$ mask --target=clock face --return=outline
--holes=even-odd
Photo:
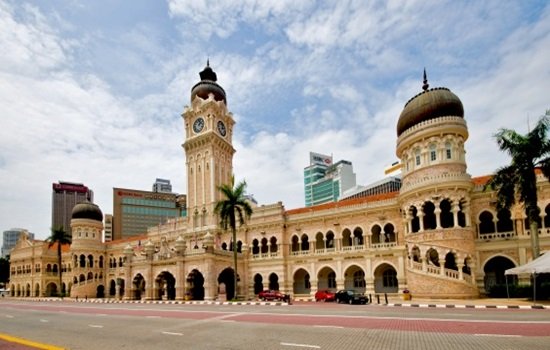
[[[193,130],[196,134],[197,133],[201,132],[203,128],[205,123],[203,118],[200,117],[196,119],[193,124]]]
[[[218,131],[222,137],[226,135],[226,128],[223,122],[222,121],[218,121],[217,126]]]

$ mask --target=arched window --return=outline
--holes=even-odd
[[[411,223],[411,227],[412,233],[419,232],[420,228],[420,217],[419,219],[417,208],[413,206],[411,206],[410,210],[410,214],[412,218]]]
[[[273,235],[270,239],[270,250],[273,254],[274,253],[278,251],[277,241],[277,238],[274,236]]]
[[[480,234],[494,233],[495,231],[495,226],[493,220],[493,214],[487,211],[484,211],[480,214],[479,219],[480,223],[479,224],[479,230]]]
[[[441,211],[440,216],[441,226],[444,228],[449,228],[454,226],[454,217],[452,212],[451,211],[451,203],[446,199],[445,199],[441,201],[440,206]]]
[[[252,254],[254,255],[259,254],[259,241],[256,239],[255,238],[252,242]],[[226,246],[228,246],[225,243],[223,244]],[[226,247],[223,249],[226,250]]]
[[[359,270],[355,272],[353,276],[354,286],[356,288],[364,288],[366,285],[365,279],[364,276],[365,276],[364,272],[365,271]]]
[[[429,201],[428,201],[424,203],[423,208],[424,215],[423,219],[424,229],[427,230],[432,229],[436,229],[435,207],[433,203]]]
[[[452,157],[452,147],[450,142],[446,142],[445,145],[445,155],[446,159],[451,159]]]
[[[268,242],[267,238],[263,237],[261,241],[261,253],[264,254],[268,253],[268,247],[267,242]]]
[[[291,251],[295,252],[299,251],[300,246],[299,245],[299,239],[295,234],[292,238],[291,249]]]
[[[436,145],[434,144],[430,144],[429,148],[430,154],[430,161],[433,162],[437,160],[436,147]]]
[[[513,222],[511,218],[511,214],[509,210],[507,209],[501,209],[497,214],[497,232],[509,232],[514,231]]]
[[[381,232],[382,230],[380,226],[378,225],[374,225],[371,229],[371,241],[374,245],[375,244],[381,243]]]
[[[398,285],[397,278],[397,274],[395,270],[393,269],[386,269],[383,273],[383,287],[397,287]]]
[[[421,156],[420,149],[417,148],[415,151],[415,165],[418,166],[421,164]]]

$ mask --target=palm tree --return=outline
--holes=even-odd
[[[62,292],[62,244],[72,244],[72,239],[71,235],[66,232],[63,228],[63,226],[59,226],[51,229],[51,235],[45,240],[48,244],[48,249],[57,243],[58,268],[59,274],[59,280],[60,296]]]
[[[233,175],[230,184],[224,184],[218,187],[224,198],[217,202],[214,210],[217,215],[218,213],[220,220],[220,227],[226,230],[231,227],[233,251],[234,275],[234,294],[236,297],[237,291],[237,246],[236,239],[237,217],[241,226],[251,217],[253,210],[249,203],[245,197],[246,187],[247,186],[246,181],[242,181],[235,186],[235,180]]]
[[[495,136],[500,149],[508,153],[513,160],[510,165],[499,168],[486,186],[497,191],[497,209],[508,209],[517,201],[524,204],[530,225],[532,253],[535,260],[539,255],[538,228],[538,221],[540,217],[540,210],[537,204],[537,193],[535,169],[540,169],[546,178],[550,178],[550,142],[547,135],[550,125],[550,109],[539,120],[534,128],[525,135],[521,135],[510,129],[500,129]]]

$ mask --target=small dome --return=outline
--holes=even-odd
[[[194,85],[191,91],[191,102],[197,96],[203,99],[207,99],[211,92],[214,96],[215,101],[222,101],[227,104],[225,90],[221,86],[216,83],[217,79],[217,75],[216,74],[209,65],[209,63],[207,60],[207,65],[204,70],[199,73],[201,81]]]
[[[100,209],[96,204],[88,202],[85,202],[77,204],[73,207],[72,214],[72,219],[87,219],[99,221],[103,221],[103,215]]]
[[[464,117],[464,110],[461,100],[447,88],[434,88],[422,92],[409,100],[405,106],[399,118],[397,125],[397,136],[399,136],[406,130],[424,121],[440,117],[447,116]]]

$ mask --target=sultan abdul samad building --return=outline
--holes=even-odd
[[[298,299],[312,299],[318,289],[338,289],[350,288],[366,293],[400,293],[407,288],[414,296],[440,298],[475,298],[484,294],[495,284],[504,283],[503,270],[529,262],[532,258],[529,233],[524,207],[518,206],[509,211],[495,211],[496,193],[483,189],[490,176],[473,178],[468,174],[464,146],[468,138],[468,129],[461,100],[447,88],[429,88],[425,81],[422,91],[406,103],[397,123],[396,154],[402,163],[402,188],[396,192],[287,211],[281,203],[256,206],[251,220],[238,230],[238,295],[252,300],[261,289],[280,289]],[[76,204],[72,214],[72,245],[63,247],[63,264],[58,267],[56,248],[23,235],[11,255],[10,291],[13,296],[50,296],[61,290],[73,297],[104,297],[126,299],[215,300],[224,288],[229,299],[234,297],[232,260],[230,233],[221,230],[213,210],[220,197],[217,187],[231,180],[234,150],[232,141],[235,122],[227,107],[225,90],[218,84],[215,72],[208,65],[200,74],[201,80],[191,88],[190,105],[183,111],[187,180],[187,216],[150,229],[144,235],[102,244],[103,214],[96,205],[88,203]],[[542,252],[550,248],[550,183],[539,174],[537,178],[541,213],[539,235]],[[58,269],[63,271],[63,284],[59,286]],[[520,281],[529,282],[529,276],[520,276]]]

